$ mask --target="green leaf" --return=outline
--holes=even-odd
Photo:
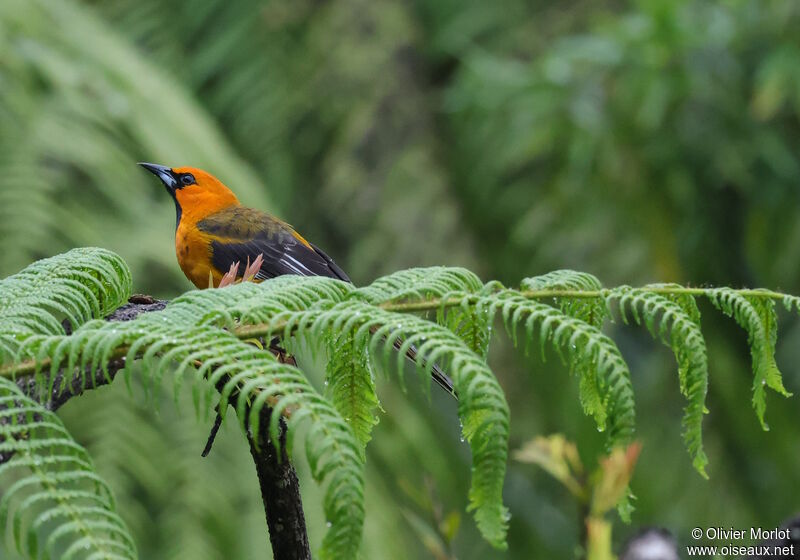
[[[589,291],[594,292],[602,290],[602,285],[598,278],[588,273],[570,270],[558,270],[542,275],[523,279],[521,283],[521,289],[535,291],[543,290],[564,291]],[[555,304],[566,314],[581,320],[600,329],[606,316],[606,307],[601,296],[594,297],[563,297],[556,298]]]
[[[454,267],[430,267],[428,268],[416,268],[400,271],[377,279],[368,286],[358,289],[357,293],[367,301],[374,304],[386,302],[394,302],[410,298],[423,299],[441,298],[452,292],[476,292],[482,288],[483,284],[475,274],[466,269]]]
[[[499,311],[508,330],[516,341],[516,331],[519,326],[525,329],[526,343],[537,340],[543,349],[548,343],[555,348],[561,358],[580,379],[580,399],[586,413],[594,417],[600,431],[605,431],[608,426],[607,445],[609,449],[619,445],[625,445],[631,441],[634,432],[635,414],[633,390],[627,365],[613,341],[596,327],[569,315],[551,306],[528,299],[518,292],[510,289],[483,297],[490,309]]]
[[[357,329],[356,337],[369,336],[371,349],[379,351],[387,371],[393,357],[396,361],[400,372],[404,363],[407,349],[413,345],[417,348],[416,368],[424,384],[429,387],[432,365],[438,363],[452,374],[455,389],[459,396],[459,416],[462,422],[464,439],[469,442],[473,457],[473,473],[469,509],[474,511],[476,522],[481,532],[490,543],[499,548],[504,548],[508,519],[507,511],[502,502],[502,491],[507,451],[509,411],[501,388],[485,362],[473,352],[453,333],[441,326],[416,316],[390,312],[354,298],[328,307],[317,306],[309,310],[283,313],[275,319],[285,323],[285,331],[320,339],[329,331]],[[396,340],[403,340],[398,352],[394,347]]]
[[[363,450],[370,439],[372,428],[379,422],[376,412],[380,405],[375,389],[373,375],[371,370],[367,345],[358,342],[352,332],[346,332],[332,336],[328,345],[329,355],[326,372],[327,393],[341,416],[351,427]]]
[[[681,392],[688,400],[683,419],[684,439],[696,470],[707,479],[705,468],[708,462],[702,443],[702,421],[704,415],[708,381],[708,367],[706,347],[700,326],[700,314],[694,298],[688,295],[661,295],[650,290],[677,286],[659,284],[636,288],[624,286],[609,290],[606,301],[610,304],[616,300],[623,318],[627,321],[632,316],[636,324],[644,324],[654,338],[661,341],[672,350],[678,363],[678,378]]]
[[[783,386],[782,377],[775,360],[775,346],[777,339],[777,319],[774,300],[762,297],[742,295],[729,288],[717,288],[707,292],[708,297],[715,306],[728,316],[733,317],[740,326],[747,331],[754,375],[753,390],[753,406],[763,429],[768,430],[768,426],[764,419],[766,407],[766,386],[787,397],[792,395]]]
[[[39,543],[45,543],[44,558],[54,558],[56,549],[64,551],[58,558],[71,558],[75,550],[105,558],[137,558],[136,548],[127,526],[116,512],[113,496],[109,487],[98,475],[86,451],[73,440],[57,416],[28,397],[11,381],[0,377],[0,479],[6,487],[0,500],[0,525],[10,525],[18,552],[30,558],[40,557]]]

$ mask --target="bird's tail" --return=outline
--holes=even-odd
[[[454,388],[452,379],[434,362],[431,369],[431,374],[432,378],[439,386],[456,399],[458,399],[458,395]],[[281,363],[288,363],[292,365],[297,366],[295,359],[280,347],[280,340],[276,337],[271,340],[270,349],[278,358]],[[405,357],[417,365],[420,361],[417,349],[413,344],[406,350]],[[394,341],[394,347],[399,353],[404,342],[400,337]],[[377,328],[371,328],[370,332],[374,334]],[[420,365],[426,365],[423,359]]]
[[[454,388],[453,382],[449,376],[444,373],[438,365],[434,363],[431,369],[431,374],[432,378],[438,385],[455,398],[458,399],[458,395]],[[416,348],[412,345],[405,351],[406,358],[416,364],[419,363],[418,352]],[[400,352],[404,343],[403,338],[396,338],[393,344],[396,351]],[[370,330],[371,334],[375,334],[377,327],[372,327]],[[420,365],[425,365],[424,359]]]
[[[457,399],[458,397],[453,385],[453,381],[442,370],[436,363],[432,364],[431,373],[432,379],[447,392]],[[417,348],[412,345],[406,350],[406,357],[414,363],[419,363]],[[394,347],[399,351],[402,348],[403,340],[398,338],[394,343]],[[419,365],[424,365],[424,360],[423,362]]]

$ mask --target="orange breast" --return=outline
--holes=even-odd
[[[209,237],[198,230],[194,223],[184,223],[188,220],[182,220],[176,232],[175,242],[177,259],[182,270],[189,280],[199,289],[209,288],[209,272],[212,278],[214,286],[218,286],[223,273],[215,269],[211,263],[211,247]]]

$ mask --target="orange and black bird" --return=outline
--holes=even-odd
[[[323,276],[350,282],[349,277],[326,253],[300,235],[287,223],[265,212],[243,206],[232,191],[214,176],[200,169],[189,167],[172,168],[150,163],[139,163],[159,178],[174,201],[176,210],[176,224],[175,245],[178,262],[185,275],[198,288],[209,288],[209,278],[215,287],[234,263],[254,262],[260,254],[263,260],[254,280],[261,281],[287,274],[306,276]],[[454,394],[452,381],[434,364],[431,377],[448,392]],[[416,350],[412,347],[407,354],[409,359],[416,360]]]

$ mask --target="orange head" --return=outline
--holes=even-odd
[[[238,199],[230,189],[214,176],[200,169],[191,167],[184,167],[170,168],[165,166],[149,163],[138,163],[159,178],[175,202],[177,215],[176,227],[180,222],[182,215],[191,215],[197,218],[201,218],[228,207],[239,204]]]

